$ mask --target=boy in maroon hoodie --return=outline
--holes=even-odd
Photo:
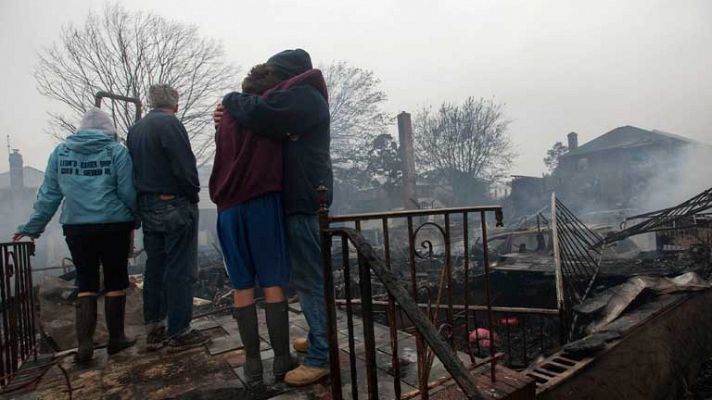
[[[282,141],[257,136],[227,114],[217,127],[215,159],[209,185],[211,198],[218,206],[218,234],[228,274],[234,286],[234,314],[246,352],[245,375],[250,386],[262,385],[262,368],[256,308],[254,300],[254,288],[257,282],[265,294],[265,312],[268,331],[274,354],[274,375],[277,380],[282,381],[286,373],[296,366],[289,352],[289,330],[287,302],[283,289],[289,282],[289,261],[285,236],[282,198],[283,182],[283,170]],[[254,66],[243,82],[243,92],[261,95],[282,87],[286,84],[273,67],[267,64]]]

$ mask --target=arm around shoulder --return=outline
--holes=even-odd
[[[241,123],[253,130],[258,135],[274,138],[284,138],[293,134],[301,135],[307,133],[317,125],[329,120],[329,113],[328,102],[319,91],[309,85],[299,85],[287,89],[274,91],[263,97],[259,96],[241,93],[231,93],[224,98],[223,104],[227,111]]]

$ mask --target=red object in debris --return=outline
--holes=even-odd
[[[519,322],[518,318],[514,317],[504,317],[498,319],[497,322],[500,325],[518,326]]]
[[[474,343],[474,342],[478,343],[480,347],[488,348],[491,344],[491,340],[496,340],[496,335],[492,335],[488,329],[482,328],[477,328],[469,333],[469,341]]]

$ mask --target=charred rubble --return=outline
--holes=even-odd
[[[553,200],[553,208],[541,210],[513,228],[504,228],[492,233],[487,242],[491,272],[492,304],[495,309],[495,336],[498,350],[506,354],[505,362],[511,367],[525,368],[531,363],[560,349],[563,345],[583,338],[596,331],[596,324],[612,320],[625,311],[630,311],[657,294],[708,289],[707,279],[712,271],[710,220],[704,212],[712,206],[712,189],[686,202],[663,211],[614,220],[608,214],[601,224],[590,220],[584,222],[558,199]],[[423,230],[415,241],[418,246],[414,255],[415,275],[419,284],[415,298],[437,323],[447,323],[446,312],[449,305],[456,305],[455,326],[449,336],[461,341],[457,347],[479,352],[479,340],[469,344],[462,341],[466,324],[471,329],[484,325],[477,310],[465,316],[461,305],[483,306],[485,291],[483,245],[479,239],[465,251],[461,234],[450,233],[448,247],[437,229]],[[333,258],[337,299],[358,298],[359,290],[358,257],[351,253],[351,293],[347,293],[344,284],[344,268],[339,268],[341,249],[335,246]],[[390,247],[390,269],[406,283],[410,278],[410,255],[407,247],[400,247]],[[372,284],[378,322],[388,326],[386,289],[374,280]],[[362,228],[364,235],[374,242],[378,251],[385,251],[378,227]],[[408,243],[408,234],[403,226],[390,227],[391,243]],[[611,302],[618,302],[618,315],[600,315]],[[518,307],[545,312],[559,310],[562,314],[516,313]],[[461,232],[462,223],[450,220],[450,232]],[[399,329],[412,329],[406,319],[398,319]],[[450,269],[452,285],[445,284],[446,266]],[[614,298],[613,293],[626,292],[622,299]],[[658,218],[653,229],[650,218]],[[469,291],[465,292],[466,276],[469,283]],[[477,232],[470,232],[470,237],[478,237]],[[440,224],[444,221],[420,221]],[[584,342],[584,348],[592,349]]]

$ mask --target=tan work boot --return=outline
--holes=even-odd
[[[304,365],[300,365],[299,367],[287,373],[285,377],[284,382],[292,386],[305,386],[316,382],[329,375],[329,370],[325,368],[317,368]]]
[[[293,347],[295,351],[302,353],[307,353],[308,351],[308,342],[307,338],[301,337],[293,340]]]

